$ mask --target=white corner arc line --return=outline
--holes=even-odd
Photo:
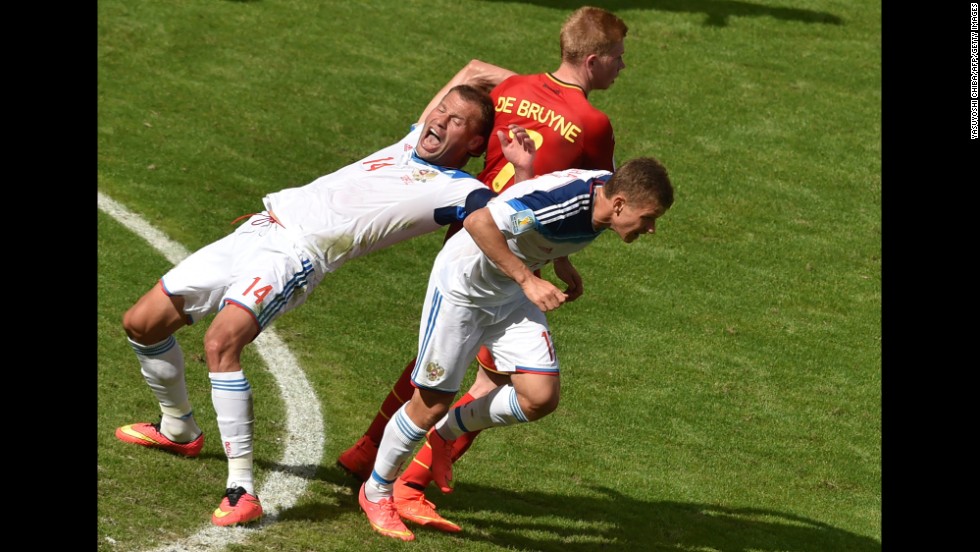
[[[277,468],[264,477],[263,486],[256,491],[263,503],[264,515],[258,527],[249,528],[237,527],[233,528],[210,526],[184,539],[156,548],[151,552],[202,552],[219,550],[230,544],[243,542],[249,534],[277,520],[280,513],[294,505],[298,497],[305,489],[308,481],[313,479],[322,459],[325,437],[319,402],[298,362],[272,328],[266,328],[254,342],[260,355],[276,380],[286,408],[285,450]],[[103,193],[98,192],[98,208],[147,241],[174,265],[189,254],[186,248],[170,239],[143,219]]]

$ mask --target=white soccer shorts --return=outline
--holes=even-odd
[[[253,215],[232,233],[196,251],[165,274],[161,280],[167,294],[184,296],[186,313],[192,324],[218,311],[229,302],[233,302],[253,313],[261,331],[276,318],[302,304],[323,277],[315,273],[312,262],[296,250],[295,238],[264,212]]]

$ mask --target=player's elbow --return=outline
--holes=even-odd
[[[478,209],[466,215],[463,221],[463,226],[467,231],[468,233],[473,234],[477,231],[481,223],[481,218],[483,218],[486,213]]]

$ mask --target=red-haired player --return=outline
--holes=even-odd
[[[507,132],[510,125],[516,124],[524,128],[537,147],[533,174],[540,175],[571,168],[613,171],[615,167],[613,130],[608,116],[588,102],[590,92],[609,88],[625,65],[623,59],[627,26],[619,17],[601,8],[587,6],[574,11],[565,21],[560,32],[561,63],[556,71],[523,76],[477,60],[470,61],[447,85],[472,79],[473,74],[479,74],[484,82],[500,82],[490,91],[496,108],[494,130]],[[460,527],[441,517],[424,495],[424,490],[432,480],[430,447],[427,441],[395,484],[394,498],[399,513],[404,519],[450,532],[460,531]],[[410,377],[415,365],[414,359],[408,363],[364,435],[338,458],[337,464],[359,479],[366,480],[370,475],[385,426],[390,418],[412,395],[414,388]],[[499,194],[514,183],[514,168],[504,158],[499,141],[491,139],[486,155],[485,166],[477,178]],[[472,386],[453,406],[460,406],[486,394],[508,380],[509,376],[495,372],[493,358],[485,347],[480,349],[477,359],[481,367]],[[454,462],[468,449],[479,432],[471,432],[457,438],[452,445]],[[566,290],[571,297],[581,295],[581,284],[578,280],[578,289]],[[460,227],[451,225],[446,235],[447,241]]]

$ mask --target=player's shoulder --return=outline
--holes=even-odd
[[[526,74],[518,74],[512,75],[503,81],[512,84],[517,83],[536,82],[541,80],[547,75],[544,73],[530,73]]]
[[[565,188],[572,189],[579,187],[589,188],[594,181],[606,178],[611,175],[610,171],[598,169],[588,169],[570,168],[542,175],[527,182],[535,182],[534,189],[545,191]]]
[[[593,129],[611,129],[612,125],[609,115],[592,103],[581,88],[573,85],[564,85],[578,93],[563,94],[563,100],[567,108],[574,112],[577,119],[587,126]]]
[[[501,93],[516,88],[521,88],[537,82],[539,80],[540,74],[514,74],[504,79],[494,87],[490,96],[495,97]]]
[[[609,171],[571,168],[551,172],[514,184],[500,195],[519,195],[534,191],[547,191],[572,185],[587,184],[598,178],[611,174]]]
[[[555,179],[571,182],[574,181],[590,181],[596,178],[603,177],[611,174],[611,171],[600,169],[569,168],[551,173],[550,176]]]
[[[597,107],[586,99],[583,99],[577,107],[577,110],[580,116],[586,119],[591,125],[602,125],[611,128],[611,120],[607,113]]]

